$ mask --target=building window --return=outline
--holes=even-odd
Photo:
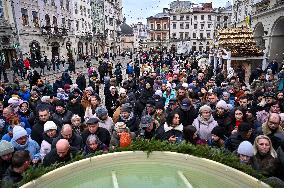
[[[22,16],[22,20],[23,26],[28,26],[29,24],[28,17],[28,13],[27,9],[22,8],[21,10]]]
[[[161,30],[161,25],[159,24],[157,24],[157,30]]]
[[[186,20],[189,20],[190,19],[189,15],[186,15]]]
[[[217,16],[217,21],[219,22],[221,17],[219,16]]]
[[[79,29],[79,21],[76,21],[76,31],[80,30]]]
[[[50,20],[50,19],[49,15],[45,15],[46,26],[50,26],[51,25]]]
[[[176,33],[172,33],[172,38],[176,38]]]
[[[204,29],[204,24],[201,24],[201,29]]]
[[[173,29],[176,29],[176,23],[173,23]]]
[[[32,11],[33,21],[34,28],[35,27],[39,27],[38,14],[36,11]]]
[[[188,39],[189,37],[189,33],[187,32],[185,32],[185,39]]]
[[[194,24],[194,29],[197,29],[197,24]]]
[[[78,14],[78,6],[76,2],[75,5],[75,14]]]
[[[150,26],[153,31],[154,28],[154,24],[150,24],[152,25]]]
[[[161,39],[161,35],[159,33],[157,36],[157,40],[160,41]]]
[[[167,39],[167,35],[165,34],[163,34],[163,40],[165,41]]]
[[[192,51],[196,51],[196,46],[192,46]]]
[[[51,0],[51,6],[55,6],[55,1],[53,0]]]
[[[224,16],[224,21],[225,23],[228,19],[228,16]]]
[[[81,15],[83,15],[83,9],[81,4],[80,9]]]
[[[189,25],[191,24],[187,23],[186,22],[185,29],[189,29]]]
[[[201,20],[204,20],[204,15],[201,15]]]
[[[43,0],[44,4],[47,4],[47,0]]]
[[[203,46],[199,46],[199,51],[201,52],[203,50]]]
[[[0,0],[0,18],[3,18],[4,16],[3,9],[2,0]]]
[[[173,19],[174,20],[176,20],[176,16],[174,14]]]
[[[64,8],[63,5],[63,0],[60,0],[60,8],[63,9]]]
[[[194,20],[196,21],[197,20],[197,16],[194,16]]]
[[[69,0],[66,0],[66,10],[69,10],[70,6],[69,8]]]
[[[184,29],[184,24],[182,23],[180,23],[180,29]]]
[[[154,35],[152,33],[151,35],[151,41],[155,40],[154,39]]]
[[[196,33],[193,33],[193,38],[196,38]]]
[[[200,33],[200,39],[203,39],[203,33]]]
[[[66,25],[65,19],[66,18],[62,18],[62,27],[65,28],[65,23]]]
[[[211,21],[211,15],[208,15],[208,20]]]
[[[211,37],[209,32],[208,34],[207,32],[207,38],[210,38]]]
[[[212,28],[211,27],[211,24],[208,24],[208,29]]]
[[[167,24],[164,24],[164,28],[162,29],[166,30],[167,28]]]
[[[184,21],[184,16],[182,14],[180,17],[181,22],[183,19]]]
[[[112,26],[113,26],[113,18],[109,18],[109,25]]]
[[[72,20],[68,19],[68,28],[70,31],[71,27],[71,21]]]
[[[196,45],[196,42],[193,42],[193,45]]]
[[[179,39],[180,38],[182,41],[183,39],[183,34],[185,33],[181,32],[179,33],[180,35]]]
[[[54,15],[53,18],[53,27],[57,27],[57,19]]]

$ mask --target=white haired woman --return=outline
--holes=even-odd
[[[79,115],[75,114],[74,114],[71,119],[71,125],[74,132],[75,133],[79,134],[80,136],[86,127],[82,122],[81,124],[81,117]]]
[[[272,145],[272,143],[269,137],[265,135],[260,135],[256,137],[253,147],[254,147],[254,155],[252,159],[252,167],[256,170],[263,174],[263,175],[268,176],[270,177],[275,175],[277,171],[277,166],[279,166],[278,163],[277,154]]]
[[[211,107],[207,105],[203,105],[199,110],[199,114],[198,117],[194,120],[192,125],[197,129],[198,134],[200,138],[207,141],[211,139],[211,131],[212,131],[214,127],[218,126],[218,125],[217,121],[215,121],[212,115],[212,111]]]

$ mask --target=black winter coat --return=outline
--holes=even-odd
[[[79,89],[82,91],[84,91],[84,90],[86,87],[86,79],[84,75],[79,75],[76,80],[76,84],[77,84]]]
[[[77,102],[73,104],[74,103],[69,102],[67,106],[67,110],[71,112],[73,113],[71,114],[76,114],[80,116],[82,121],[83,119],[84,121],[84,118],[85,112],[83,107],[82,104],[77,101]]]
[[[7,170],[3,176],[2,180],[2,184],[1,187],[4,188],[14,188],[18,187],[17,183],[18,183],[22,180],[23,176],[20,174],[14,171],[11,166],[7,169]]]
[[[84,143],[83,145],[83,140],[81,136],[77,134],[73,133],[71,138],[68,141],[70,145],[71,146],[77,149],[78,150],[79,150],[83,149]],[[62,135],[60,134],[59,136],[52,141],[51,149],[52,147],[52,149],[56,147],[56,143],[61,139],[64,139]]]
[[[108,130],[104,128],[100,127],[99,127],[96,132],[95,134],[99,139],[99,140],[107,146],[109,146],[111,137],[110,138],[110,134]],[[82,133],[83,142],[85,146],[86,145],[86,141],[89,135],[91,135],[91,134],[88,129],[86,130]]]
[[[71,119],[73,115],[74,114],[70,111],[66,110],[65,111],[63,114],[59,114],[56,112],[52,115],[53,119],[63,125],[66,124],[71,124]]]
[[[193,122],[196,117],[197,119],[198,114],[197,110],[194,109],[194,107],[191,107],[189,111],[185,111],[180,108],[177,108],[176,110],[179,114],[181,118],[180,117],[181,121],[181,122],[183,125],[184,126],[192,125]]]
[[[38,120],[32,128],[31,136],[32,140],[36,141],[40,146],[43,140],[44,128],[44,126],[45,122],[39,121]],[[60,122],[57,121],[52,119],[51,117],[48,121],[54,121],[54,122],[60,130],[60,127],[62,127],[62,123],[61,125]]]
[[[76,148],[72,147],[71,146],[66,156],[62,158],[58,156],[56,149],[52,149],[45,157],[43,161],[43,165],[45,166],[49,166],[56,163],[62,163],[62,162],[64,163],[70,161],[71,159],[75,157],[78,152],[78,150]]]

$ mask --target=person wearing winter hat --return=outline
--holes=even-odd
[[[8,168],[11,164],[12,154],[13,156],[14,149],[13,145],[10,142],[3,140],[0,143],[0,174],[3,175]],[[1,177],[0,175],[0,180],[2,179],[2,175]]]
[[[36,142],[28,137],[27,131],[22,127],[20,126],[15,126],[13,129],[13,137],[11,141],[12,144],[16,150],[28,150],[30,154],[30,156],[33,161],[33,163],[38,163],[40,159],[40,148],[37,142]]]
[[[126,103],[121,106],[120,114],[120,118],[119,116],[118,122],[124,122],[130,130],[132,132],[133,132],[137,133],[139,129],[139,119],[134,115],[132,107],[130,103]]]
[[[108,115],[108,111],[105,106],[100,106],[96,109],[95,113],[96,111],[96,117],[100,120],[99,123],[99,127],[102,127],[106,129],[110,132],[110,134],[112,133],[114,126],[113,120]]]
[[[226,138],[225,133],[226,133],[224,128],[219,126],[217,126],[213,128],[211,132],[211,139],[208,141],[208,145],[211,146],[215,147],[220,148],[224,147],[224,145]]]
[[[228,110],[228,106],[226,102],[223,100],[221,100],[217,102],[216,107],[216,108],[220,108],[226,110]]]
[[[89,121],[86,121],[87,127],[88,128],[84,130],[82,134],[83,142],[85,145],[88,136],[92,134],[95,134],[100,140],[102,142],[106,145],[109,146],[110,140],[110,134],[108,130],[102,127],[99,127],[99,124],[100,120],[98,118],[94,117],[91,118],[87,120]]]
[[[237,150],[237,153],[240,160],[240,163],[249,164],[251,163],[251,160],[254,154],[253,145],[248,141],[245,141],[241,142]]]
[[[43,142],[42,140],[40,151],[41,159],[43,159],[47,153],[48,154],[51,150],[51,145],[53,140],[58,136],[57,125],[52,121],[47,121],[44,125],[44,129]]]
[[[67,110],[65,105],[64,101],[60,100],[55,103],[55,113],[52,114],[52,118],[56,121],[63,125],[63,124],[67,124],[69,123],[70,125],[72,116],[73,115],[71,111]]]
[[[150,116],[150,115],[146,115],[142,117],[140,123],[139,128],[140,126],[139,137],[146,139],[152,139],[154,137],[157,126],[154,120],[155,119]]]
[[[200,138],[207,141],[211,139],[211,131],[212,131],[214,127],[218,126],[218,125],[217,121],[215,121],[212,115],[212,109],[207,105],[203,105],[199,110],[199,114],[197,118],[194,120],[192,125],[195,126],[199,134]]]
[[[29,151],[23,150],[19,150],[21,151],[16,151],[13,156],[11,161],[11,165],[9,166],[7,170],[3,176],[2,182],[0,186],[1,187],[5,188],[9,187],[19,187],[19,185],[18,183],[23,179],[23,175],[25,171],[29,168],[31,159],[29,153]]]

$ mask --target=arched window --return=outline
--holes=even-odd
[[[46,14],[45,16],[46,26],[50,26],[51,22],[50,24],[50,19],[49,15]]]
[[[57,19],[54,15],[53,17],[53,27],[56,27],[57,25]]]

